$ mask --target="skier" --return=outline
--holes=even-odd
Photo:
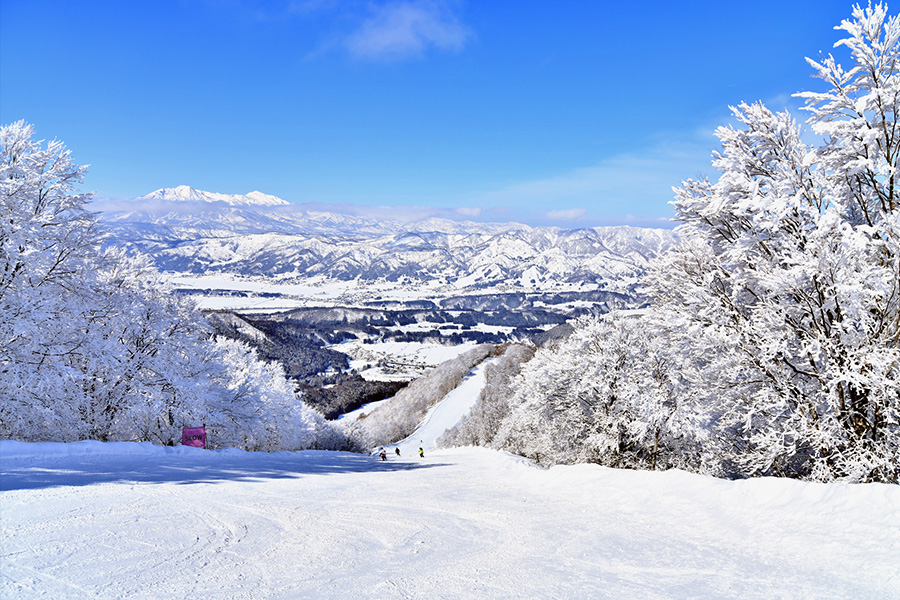
[[[401,452],[399,448],[400,447],[395,447],[395,452],[398,457],[401,456]]]
[[[424,452],[422,447],[420,447],[419,450],[419,456],[422,458],[424,458]]]
[[[385,448],[381,448],[380,451],[380,457],[382,461],[386,461],[386,457],[387,455],[385,450],[383,449]]]

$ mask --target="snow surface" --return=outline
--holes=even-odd
[[[144,443],[29,444],[0,441],[2,473],[2,598],[206,598],[229,599],[296,598],[851,598],[900,598],[900,487],[887,485],[822,485],[779,479],[727,481],[680,472],[638,472],[587,465],[541,469],[510,455],[476,448],[436,451],[421,459],[390,459],[384,463],[367,456],[328,452],[268,453],[159,447]]]

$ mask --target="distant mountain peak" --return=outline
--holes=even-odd
[[[157,200],[177,202],[220,202],[234,206],[277,206],[288,205],[288,202],[280,198],[257,191],[253,191],[247,194],[227,194],[198,190],[186,185],[181,185],[174,188],[161,188],[138,198],[138,200]]]
[[[244,197],[254,200],[257,204],[273,206],[282,205],[288,205],[288,202],[276,196],[263,193],[259,191],[252,191],[245,195]]]

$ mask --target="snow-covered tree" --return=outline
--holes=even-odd
[[[818,480],[900,481],[900,163],[900,22],[880,4],[853,10],[853,17],[837,27],[848,35],[835,46],[848,49],[852,65],[845,70],[833,56],[810,63],[829,89],[802,93],[818,145],[809,145],[790,113],[774,113],[759,102],[732,108],[738,124],[716,130],[723,147],[712,156],[718,179],[687,180],[675,194],[681,246],[656,261],[643,282],[654,303],[642,317],[577,321],[575,333],[556,349],[541,350],[514,382],[510,413],[501,426],[495,443],[545,462],[595,461],[615,466],[643,467],[677,466],[729,476],[782,475]]]
[[[534,459],[545,464],[591,462],[617,467],[640,468],[698,467],[696,440],[703,434],[692,411],[686,410],[680,394],[679,384],[664,338],[652,335],[653,327],[643,319],[612,314],[601,318],[586,318],[575,321],[575,332],[556,347],[539,350],[533,359],[525,364],[514,384],[509,413],[495,436],[494,445]]]
[[[55,140],[42,147],[41,143],[32,140],[33,128],[22,121],[0,128],[0,140],[3,150],[0,172],[3,218],[0,222],[0,300],[23,289],[55,285],[72,290],[76,287],[74,278],[85,263],[94,257],[100,240],[96,218],[84,208],[89,195],[75,193],[75,186],[82,181],[86,167],[76,165],[64,145]]]
[[[206,421],[218,444],[254,450],[291,449],[309,448],[333,450],[350,449],[352,445],[342,433],[340,428],[325,420],[323,416],[298,400],[289,381],[285,379],[282,367],[276,363],[268,363],[258,360],[255,350],[240,342],[219,337],[214,344],[214,351],[225,368],[224,393],[219,391],[219,400],[206,405]]]
[[[77,408],[83,396],[76,369],[72,367],[86,343],[86,337],[81,328],[73,325],[70,307],[79,303],[85,292],[79,278],[98,252],[100,240],[95,217],[85,209],[86,196],[74,193],[74,186],[81,181],[85,168],[73,164],[69,153],[59,141],[50,142],[46,148],[32,140],[33,129],[22,121],[0,129],[0,203],[0,342],[0,418],[4,429],[28,430],[40,439],[62,429],[78,419]],[[54,400],[65,396],[74,400],[64,406],[53,406]]]
[[[341,431],[302,403],[277,367],[261,362],[253,351],[238,342],[216,341],[204,316],[173,294],[148,261],[101,249],[102,234],[94,215],[85,209],[88,196],[74,192],[85,170],[75,165],[61,142],[34,143],[32,127],[22,122],[0,128],[0,382],[0,438],[66,441],[82,439],[152,441],[169,445],[179,439],[181,426],[209,424],[214,445],[231,444],[251,449],[346,448],[349,443]]]
[[[674,203],[684,245],[660,261],[649,279],[657,310],[688,335],[695,364],[692,383],[715,405],[718,456],[745,474],[782,474],[820,480],[897,481],[900,476],[900,208],[895,176],[900,156],[900,131],[896,118],[900,94],[899,52],[900,23],[881,6],[854,9],[853,17],[839,26],[850,35],[836,44],[850,48],[853,66],[845,71],[831,55],[821,63],[810,61],[830,90],[805,93],[812,129],[826,140],[817,148],[802,142],[801,131],[788,113],[773,113],[759,103],[732,109],[741,126],[717,129],[722,148],[712,163],[721,172],[717,182],[686,180]]]

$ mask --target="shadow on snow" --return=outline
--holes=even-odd
[[[407,471],[444,466],[447,464],[398,460],[381,461],[372,456],[341,452],[314,451],[267,453],[258,452],[226,453],[199,450],[186,454],[120,455],[102,454],[96,455],[88,454],[64,456],[19,456],[0,459],[0,491],[79,486],[109,483],[133,484],[152,483],[194,484],[230,481],[255,481],[279,479],[296,479],[310,475],[337,475],[350,473]]]

